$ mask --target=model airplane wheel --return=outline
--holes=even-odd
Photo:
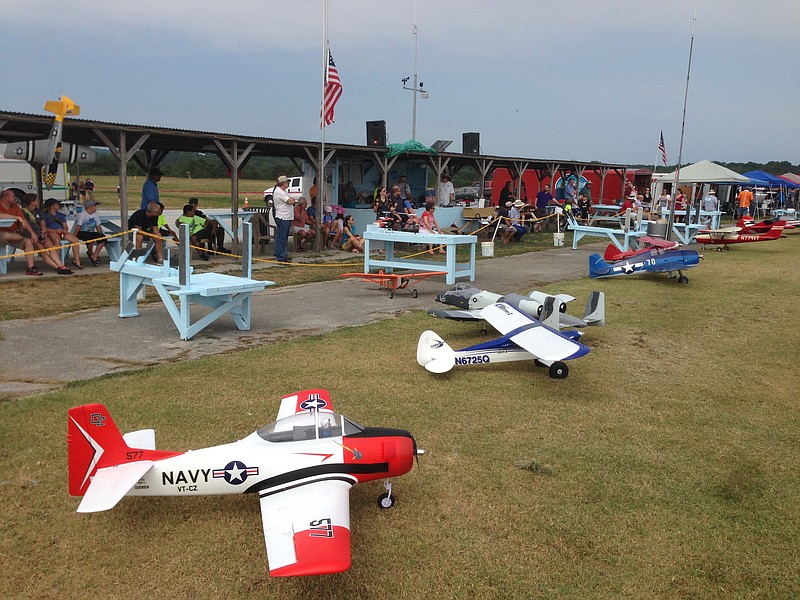
[[[389,299],[393,299],[394,295],[393,290],[389,290],[388,293],[388,297]]]
[[[684,276],[686,275],[681,275],[679,278],[679,283],[683,284],[687,284],[688,282],[688,277]]]
[[[567,377],[569,372],[569,368],[564,362],[560,361],[555,361],[549,368],[549,373],[550,377],[558,379],[562,379]]]
[[[395,503],[395,498],[387,493],[383,493],[385,494],[380,495],[378,499],[378,506],[382,509],[389,509],[393,507]]]
[[[417,298],[418,296],[418,292],[416,288],[412,290],[412,296],[413,298]]]
[[[541,368],[546,366],[545,364],[541,362],[537,357],[534,361],[535,366],[539,367]]]

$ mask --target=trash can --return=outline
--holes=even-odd
[[[481,252],[482,256],[487,257],[494,257],[494,242],[490,241],[488,242],[481,242]]]
[[[667,227],[667,221],[648,221],[647,231],[647,235],[654,238],[666,239]]]

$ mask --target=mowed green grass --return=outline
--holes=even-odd
[[[230,211],[231,201],[231,179],[203,178],[181,178],[164,176],[158,184],[160,201],[169,209],[181,209],[192,195],[198,197],[202,208],[226,208]],[[119,179],[116,175],[91,177],[95,184],[95,199],[100,202],[102,208],[110,208],[117,205],[118,199],[116,189],[119,184]],[[275,185],[274,180],[258,180],[244,179],[239,181],[240,210],[246,197],[253,205],[263,205],[264,199],[263,191]],[[141,196],[141,190],[146,178],[142,176],[128,176],[127,184],[129,213],[139,207]]]
[[[56,393],[0,404],[1,494],[0,596],[9,598],[208,597],[253,598],[797,598],[800,578],[800,430],[797,362],[800,334],[792,309],[800,292],[796,268],[800,237],[791,233],[788,240],[739,246],[726,253],[709,252],[684,287],[661,276],[598,281],[582,280],[546,287],[549,292],[569,292],[583,302],[592,288],[607,292],[607,326],[586,331],[591,354],[572,363],[568,379],[555,381],[528,362],[456,370],[444,376],[432,376],[415,363],[416,341],[422,329],[433,328],[455,347],[482,341],[478,326],[430,319],[424,312],[326,335],[79,383]],[[377,509],[380,482],[356,486],[350,493],[353,565],[346,574],[276,580],[268,577],[257,497],[127,498],[109,512],[84,515],[74,513],[80,499],[67,495],[66,410],[81,403],[106,402],[122,431],[155,427],[159,449],[183,450],[233,441],[274,419],[281,395],[307,387],[330,388],[337,409],[365,425],[408,428],[428,452],[412,472],[394,481],[398,502],[390,512]]]

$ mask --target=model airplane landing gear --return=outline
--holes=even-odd
[[[682,273],[679,270],[679,277],[678,282],[681,284],[687,284],[688,282],[688,277],[687,277]]]
[[[384,486],[388,492],[380,495],[378,499],[378,506],[382,509],[388,509],[393,507],[395,503],[395,499],[392,495],[392,483],[388,480],[384,480]]]
[[[565,362],[557,361],[552,363],[549,367],[549,374],[550,378],[561,379],[568,377],[569,369]]]

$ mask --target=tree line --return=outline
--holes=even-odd
[[[170,152],[158,166],[166,176],[180,178],[226,178],[231,177],[228,169],[221,159],[214,154],[202,154],[186,152]],[[252,157],[245,166],[240,177],[244,179],[272,180],[281,174],[294,175],[300,174],[292,161],[286,158],[266,157]],[[119,171],[119,166],[117,161],[109,151],[98,150],[95,164],[83,166],[82,172],[94,175],[117,175]],[[128,163],[128,175],[144,175],[144,170],[134,160]]]

